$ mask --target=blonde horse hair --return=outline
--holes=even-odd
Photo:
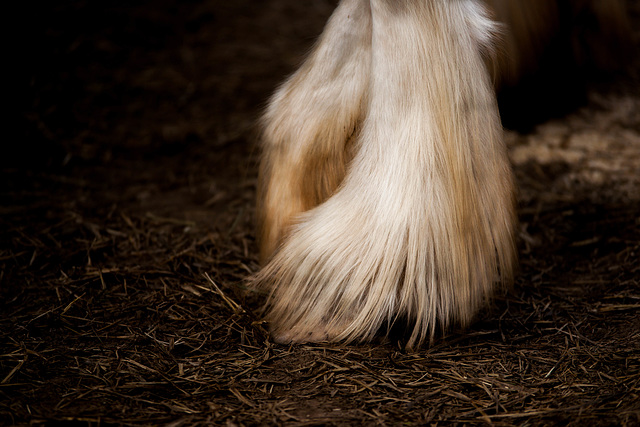
[[[368,341],[384,326],[406,318],[410,326],[407,346],[420,345],[451,324],[467,325],[499,287],[511,284],[516,264],[515,236],[514,181],[504,145],[494,86],[512,84],[533,66],[526,54],[540,51],[554,30],[555,1],[517,2],[532,10],[517,11],[509,0],[429,0],[342,0],[305,63],[275,93],[264,116],[258,198],[260,256],[265,265],[252,282],[269,293],[266,317],[278,342],[340,341]],[[486,67],[492,62],[493,77]],[[495,49],[498,33],[502,40]]]

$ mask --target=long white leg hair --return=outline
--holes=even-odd
[[[302,212],[310,210],[330,197],[346,175],[346,166],[353,156],[353,141],[356,130],[363,117],[371,70],[371,13],[368,0],[343,0],[329,21],[316,47],[301,68],[275,93],[263,118],[263,138],[264,144],[260,172],[258,202],[260,253],[263,262],[267,260],[281,242],[293,219]]]
[[[407,345],[418,345],[451,323],[467,324],[499,283],[510,283],[514,266],[514,189],[492,87],[481,53],[490,50],[491,34],[496,28],[476,0],[422,0],[342,0],[308,60],[276,93],[266,114],[259,203],[261,255],[268,262],[253,281],[270,292],[267,317],[276,340],[284,342],[326,341],[360,341],[372,338],[383,324],[391,324],[401,316],[414,325]]]

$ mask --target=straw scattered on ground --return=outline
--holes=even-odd
[[[1,155],[0,268],[0,424],[167,425],[360,425],[365,424],[640,425],[640,80],[637,66],[614,82],[593,88],[588,103],[568,116],[547,121],[528,133],[506,132],[519,187],[521,269],[514,290],[499,296],[468,331],[452,331],[427,348],[405,352],[401,335],[367,345],[276,345],[271,340],[259,312],[261,296],[245,292],[244,279],[258,269],[253,227],[256,174],[253,124],[266,97],[286,74],[292,71],[323,25],[335,1],[300,2],[295,0],[174,2],[137,0],[133,2],[65,2],[20,10],[18,37],[24,44],[17,66],[20,101],[11,120],[20,133],[6,136]],[[640,16],[634,1],[634,20]]]

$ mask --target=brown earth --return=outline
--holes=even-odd
[[[425,349],[403,351],[402,336],[367,345],[277,345],[271,342],[259,314],[261,295],[244,294],[244,279],[258,269],[253,227],[256,166],[254,121],[271,90],[298,64],[332,10],[335,1],[270,0],[266,1],[77,1],[22,3],[10,18],[16,27],[9,55],[16,55],[7,89],[19,92],[9,123],[1,153],[0,264],[0,424],[64,425],[157,424],[291,425],[430,424],[565,425],[640,425],[640,68],[637,62],[614,82],[592,86],[586,105],[563,117],[547,121],[528,132],[506,132],[519,186],[521,270],[514,289],[501,297],[467,331],[452,331]],[[631,16],[639,28],[640,6],[635,1]]]

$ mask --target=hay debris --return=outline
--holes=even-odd
[[[520,188],[521,271],[514,290],[498,298],[473,327],[441,337],[433,346],[412,352],[403,351],[402,335],[363,346],[319,345],[282,346],[272,343],[259,315],[261,296],[246,291],[243,280],[257,269],[252,213],[256,173],[251,125],[263,100],[281,77],[293,68],[330,13],[333,2],[306,3],[289,0],[185,3],[166,0],[127,5],[71,1],[26,11],[22,36],[31,55],[22,66],[19,153],[2,154],[0,227],[0,424],[252,425],[473,424],[514,425],[640,425],[640,220],[640,186],[637,161],[639,134],[637,71],[622,79],[618,87],[594,92],[589,105],[567,117],[547,124],[526,135],[508,133]]]

